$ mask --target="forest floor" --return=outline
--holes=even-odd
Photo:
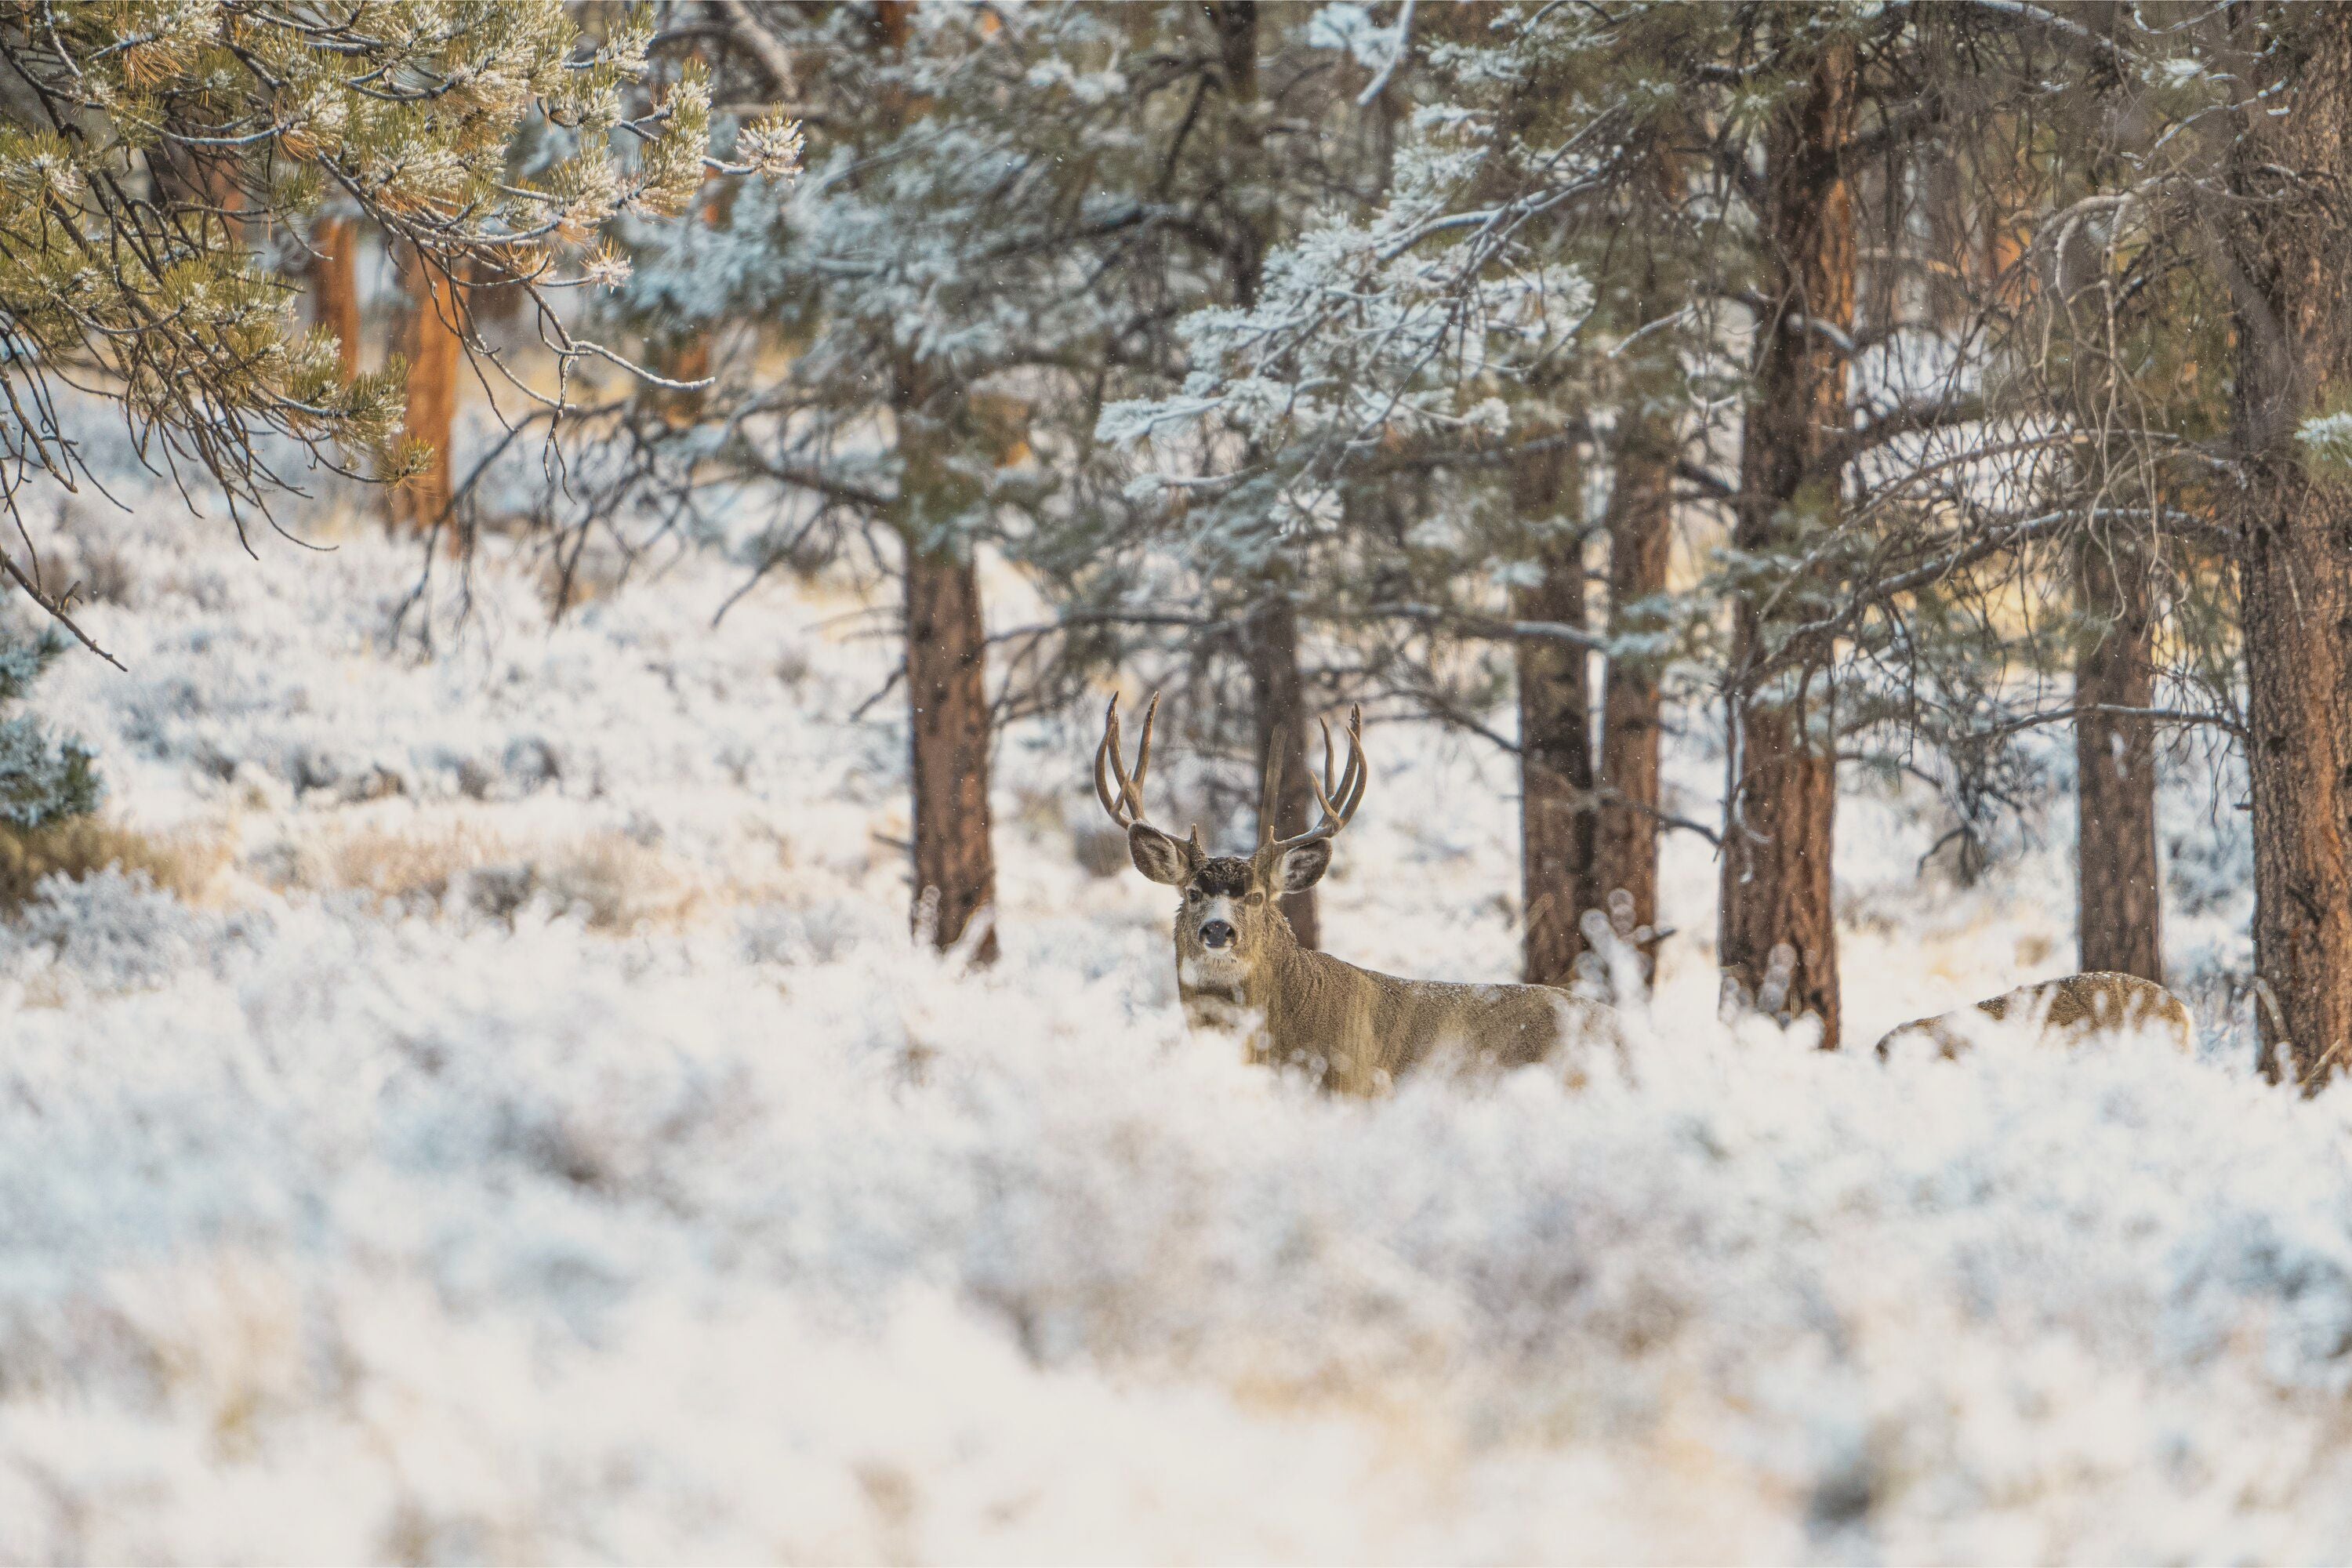
[[[1337,1104],[1184,1035],[1174,1005],[1166,896],[1102,853],[1080,724],[1024,723],[1003,739],[996,784],[1003,961],[982,973],[917,950],[905,931],[903,716],[877,689],[890,654],[846,588],[772,583],[711,626],[738,577],[691,557],[547,625],[536,571],[494,543],[430,660],[391,631],[419,559],[363,527],[318,524],[326,554],[263,536],[257,562],[160,496],[71,524],[92,629],[129,669],[68,656],[38,689],[37,709],[99,753],[115,826],[144,841],[158,876],[53,884],[0,932],[0,1558],[39,1559],[1590,1560],[2336,1559],[2352,1551],[2352,1092],[2301,1102],[2251,1076],[2242,1018],[2211,1001],[2198,1058],[2136,1041],[2065,1055],[1998,1042],[1969,1061],[1888,1066],[1715,1015],[1708,847],[1672,842],[1661,991],[1631,1079],[1416,1082],[1379,1104]],[[1328,882],[1327,946],[1408,975],[1509,978],[1517,857],[1507,761],[1420,725],[1371,729],[1372,787]],[[1841,806],[1851,1037],[2071,967],[2071,873],[2046,827],[1972,889],[1919,865],[1939,830],[1932,803],[1877,792]],[[2190,768],[2166,804],[2178,963],[2208,978],[2243,966],[2242,851]],[[1717,768],[1696,741],[1674,766],[1698,816]]]

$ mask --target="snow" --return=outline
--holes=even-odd
[[[2250,1076],[2240,1018],[2210,1012],[2197,1058],[2130,1040],[2063,1055],[2005,1039],[1957,1064],[1814,1053],[1764,1023],[1715,1023],[1706,848],[1677,838],[1667,859],[1665,984],[1631,1079],[1419,1082],[1374,1105],[1329,1101],[1181,1031],[1160,888],[1079,868],[1091,715],[1008,734],[996,779],[1005,958],[985,973],[917,951],[905,936],[903,722],[888,702],[857,717],[888,647],[851,637],[845,588],[772,584],[710,626],[735,578],[694,559],[545,626],[530,562],[491,541],[467,624],[442,622],[431,660],[389,629],[418,562],[359,524],[315,521],[324,555],[262,537],[257,562],[161,497],[109,531],[112,593],[87,619],[131,673],[70,658],[35,689],[43,720],[92,743],[124,824],[219,850],[184,897],[121,875],[54,885],[0,939],[0,1558],[22,1559],[1572,1560],[2333,1558],[2352,1543],[2352,1187],[2346,1094],[2303,1102]],[[1517,848],[1503,761],[1424,730],[1372,725],[1373,786],[1326,884],[1334,951],[1401,973],[1508,978]],[[1937,828],[1910,803],[1856,794],[1841,806],[1852,1032],[1857,1036],[2069,967],[2063,833],[2047,829],[1993,880],[1959,893],[1914,871]],[[2175,938],[2227,969],[2233,820],[2167,797],[2167,842],[2212,894]],[[1700,816],[1717,767],[1691,741],[1673,779]]]
[[[2339,472],[2352,466],[2352,410],[2306,417],[2296,426],[2295,438],[2304,447],[2311,461],[2331,471]]]

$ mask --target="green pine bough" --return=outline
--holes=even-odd
[[[0,716],[0,826],[28,833],[95,812],[102,795],[102,785],[94,770],[92,754],[74,740],[55,741],[37,718],[18,713]],[[52,629],[32,636],[0,627],[0,709],[23,701],[35,680],[67,645]]]

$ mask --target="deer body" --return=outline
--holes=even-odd
[[[1442,1057],[1467,1065],[1506,1068],[1542,1062],[1563,1044],[1619,1044],[1612,1010],[1555,988],[1516,984],[1472,984],[1399,979],[1301,947],[1278,907],[1279,896],[1312,886],[1328,867],[1331,839],[1354,814],[1369,777],[1360,745],[1360,714],[1350,714],[1348,771],[1332,783],[1329,734],[1325,731],[1325,780],[1312,782],[1325,816],[1316,829],[1279,841],[1262,828],[1259,848],[1248,858],[1207,856],[1195,830],[1180,840],[1143,821],[1141,800],[1156,698],[1147,712],[1133,775],[1121,763],[1115,700],[1095,762],[1097,798],[1129,834],[1131,859],[1146,878],[1183,890],[1173,931],[1179,987],[1189,1027],[1239,1036],[1252,1061],[1308,1069],[1331,1091],[1357,1094],[1381,1093],[1402,1074]],[[1104,773],[1106,762],[1118,778],[1116,799]]]
[[[1177,945],[1179,985],[1188,1025],[1196,1031],[1237,1034],[1253,1062],[1305,1068],[1338,1093],[1373,1094],[1433,1058],[1502,1069],[1541,1062],[1564,1043],[1615,1039],[1611,1010],[1558,989],[1523,984],[1478,984],[1404,979],[1365,969],[1297,944],[1278,910],[1274,910],[1271,949],[1254,969],[1231,976],[1186,955],[1181,910]]]
[[[1915,1038],[1932,1043],[1945,1058],[1955,1058],[1972,1044],[1970,1011],[2001,1022],[2032,1022],[2042,1040],[2073,1045],[2095,1037],[2146,1031],[2162,1035],[2185,1052],[2193,1047],[2194,1026],[2186,1005],[2168,990],[2139,976],[2099,971],[2024,986],[1956,1012],[1906,1023],[1880,1039],[1875,1053],[1883,1059],[1895,1048]]]

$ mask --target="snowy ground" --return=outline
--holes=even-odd
[[[1537,1071],[1488,1089],[1424,1082],[1375,1106],[1328,1102],[1181,1035],[1159,889],[1079,868],[1088,735],[1040,724],[1007,738],[998,781],[1005,961],[981,975],[912,952],[903,931],[901,721],[889,703],[854,721],[887,650],[841,635],[848,599],[778,584],[709,627],[732,577],[693,563],[544,629],[527,572],[489,564],[473,625],[428,664],[384,639],[415,559],[352,529],[323,556],[266,542],[257,563],[168,505],[89,536],[81,569],[117,597],[89,617],[131,673],[73,658],[45,684],[42,708],[100,752],[118,818],[177,847],[184,899],[110,879],[56,890],[0,938],[0,1555],[12,1559],[1624,1560],[2341,1558],[2352,1554],[2352,1095],[2302,1104],[2252,1081],[2228,1016],[2196,1061],[2147,1047],[1881,1066],[1714,1021],[1706,847],[1673,848],[1665,995],[1635,1078],[1573,1094]],[[1413,974],[1508,976],[1514,854],[1507,769],[1431,733],[1375,730],[1376,782],[1333,872],[1328,942],[1343,955]],[[1853,1034],[2070,967],[2065,865],[2047,847],[1965,895],[1914,876],[1931,827],[1862,798],[1844,817]],[[2182,799],[2167,806],[2207,908],[2175,930],[2185,963],[2242,963],[2232,857]]]

